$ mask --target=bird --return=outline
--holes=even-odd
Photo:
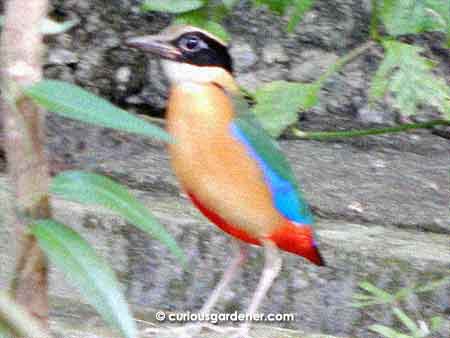
[[[247,259],[248,253],[248,244],[264,247],[265,259],[262,273],[246,314],[248,316],[255,314],[280,271],[282,262],[280,251],[286,251],[305,258],[317,266],[326,265],[318,248],[313,228],[314,220],[313,215],[298,185],[289,163],[276,142],[263,128],[251,112],[234,77],[232,60],[228,44],[210,32],[190,25],[171,25],[157,34],[133,37],[126,39],[126,46],[138,49],[161,59],[162,68],[171,85],[166,109],[167,129],[175,141],[167,146],[172,168],[182,188],[198,210],[212,222],[235,239],[236,252],[222,278],[199,312],[209,314]],[[250,324],[247,320],[239,327],[238,337],[248,337]]]

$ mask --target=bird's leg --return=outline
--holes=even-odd
[[[278,275],[281,269],[282,261],[276,246],[272,241],[266,240],[263,244],[265,251],[265,263],[263,271],[256,290],[246,313],[249,318],[253,318],[257,311],[262,301],[266,295],[274,280]],[[246,321],[240,328],[236,336],[234,337],[244,338],[249,337],[249,332],[250,322]]]
[[[246,245],[242,243],[237,241],[233,241],[235,255],[223,275],[222,278],[214,290],[200,310],[200,313],[209,314],[219,299],[221,295],[226,288],[236,275],[239,269],[245,262],[247,260],[248,252]],[[183,334],[178,336],[182,338],[187,338],[196,336],[202,328],[207,327],[211,327],[206,323],[199,323],[199,325],[194,324],[190,324],[186,325]],[[222,331],[228,331],[226,329]]]
[[[199,313],[209,314],[214,306],[217,302],[220,296],[227,287],[230,282],[232,281],[239,269],[245,262],[247,259],[248,253],[247,248],[244,244],[240,242],[234,241],[234,247],[235,255],[224,274],[223,274],[222,278],[208,299],[202,307]]]

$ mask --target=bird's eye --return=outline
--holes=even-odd
[[[191,35],[190,36],[186,36],[181,39],[180,43],[180,47],[188,51],[196,51],[200,49],[201,47],[200,40],[197,36]]]

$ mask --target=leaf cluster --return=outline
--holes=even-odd
[[[97,254],[90,244],[71,228],[52,219],[31,220],[29,230],[37,239],[40,246],[52,263],[64,272],[69,281],[75,285],[86,299],[110,325],[118,329],[124,337],[132,338],[137,336],[137,329],[120,286],[113,271],[105,260]],[[124,187],[107,177],[98,174],[80,171],[66,171],[53,178],[50,188],[52,195],[68,200],[89,205],[96,205],[109,210],[122,217],[131,224],[163,243],[185,268],[187,262],[185,256],[172,236],[140,202]],[[165,142],[173,142],[172,138],[163,130],[113,105],[107,101],[75,85],[55,80],[43,80],[32,86],[23,89],[24,93],[46,109],[65,117],[104,127],[155,138]],[[11,328],[11,320],[23,320],[26,316],[26,312],[18,309],[16,319],[9,318],[8,325],[3,323],[4,317],[0,308],[0,337],[8,335]],[[39,337],[32,332],[26,336]]]
[[[435,63],[419,54],[423,52],[423,48],[392,40],[387,40],[382,42],[385,50],[385,56],[373,79],[369,94],[372,101],[382,98],[388,93],[393,93],[393,106],[401,111],[403,115],[409,116],[416,115],[419,105],[427,105],[432,106],[443,113],[446,118],[450,120],[450,88],[442,78],[439,78],[432,73]]]
[[[439,31],[450,34],[450,2],[446,0],[416,0],[412,1],[408,0],[381,0],[379,4],[379,14],[382,21],[388,34],[395,37],[407,34],[414,34],[435,31]]]
[[[146,11],[158,11],[176,14],[175,23],[190,24],[206,30],[227,41],[231,38],[221,24],[221,21],[230,13],[232,9],[240,0],[222,0],[218,5],[218,1],[210,0],[145,0],[141,6],[141,10]],[[253,5],[257,7],[264,6],[270,10],[280,15],[286,15],[290,17],[286,28],[288,32],[293,32],[295,28],[302,19],[304,15],[313,5],[316,0],[253,0]]]
[[[445,119],[450,120],[450,89],[444,79],[440,78],[433,73],[434,62],[422,56],[423,48],[394,40],[403,35],[438,31],[447,35],[447,43],[450,48],[450,2],[446,0],[401,0],[374,0],[370,30],[372,39],[381,44],[386,53],[372,80],[369,93],[369,103],[372,104],[389,96],[395,108],[404,116],[413,116],[422,106],[430,106],[442,113]],[[255,104],[253,110],[262,124],[273,137],[277,137],[287,129],[298,121],[298,113],[311,108],[319,102],[319,91],[325,80],[341,69],[344,64],[352,60],[351,55],[359,48],[340,58],[318,81],[311,84],[280,81],[265,84],[252,93],[247,92]],[[205,29],[227,41],[230,37],[220,23],[230,12],[233,6],[237,4],[239,0],[223,1],[194,0],[190,1],[147,1],[143,5],[143,9],[148,10],[164,11],[177,14],[175,22],[191,24]],[[289,16],[288,31],[292,32],[303,16],[305,12],[312,8],[315,0],[252,0],[253,6],[264,6],[278,15]],[[384,35],[380,37],[380,31],[384,27]],[[360,54],[369,48],[359,51]]]
[[[228,33],[221,24],[222,20],[229,14],[232,8],[237,2],[236,0],[222,0],[219,4],[215,1],[201,0],[173,0],[169,1],[165,0],[145,0],[141,6],[141,11],[155,11],[171,13],[176,15],[174,23],[181,24],[186,24],[195,26],[210,32],[225,41],[229,41],[230,37]]]
[[[370,330],[388,338],[396,337],[399,338],[420,338],[427,337],[431,334],[439,330],[445,320],[438,316],[433,317],[429,320],[429,324],[423,321],[417,321],[417,323],[406,314],[398,305],[403,300],[412,294],[418,294],[433,291],[443,286],[450,284],[450,275],[439,280],[429,282],[426,284],[409,288],[403,288],[393,294],[377,287],[371,283],[366,281],[359,284],[359,287],[366,293],[356,293],[352,296],[355,302],[351,305],[360,308],[376,305],[386,304],[392,306],[392,311],[401,324],[407,328],[410,333],[406,334],[384,325],[376,324],[369,327]]]

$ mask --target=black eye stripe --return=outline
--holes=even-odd
[[[175,39],[171,44],[178,48],[183,55],[179,61],[201,66],[212,66],[221,67],[232,73],[232,61],[226,46],[216,40],[201,32],[188,32]],[[191,50],[185,46],[186,40],[190,38],[197,38],[199,41],[199,45]]]

